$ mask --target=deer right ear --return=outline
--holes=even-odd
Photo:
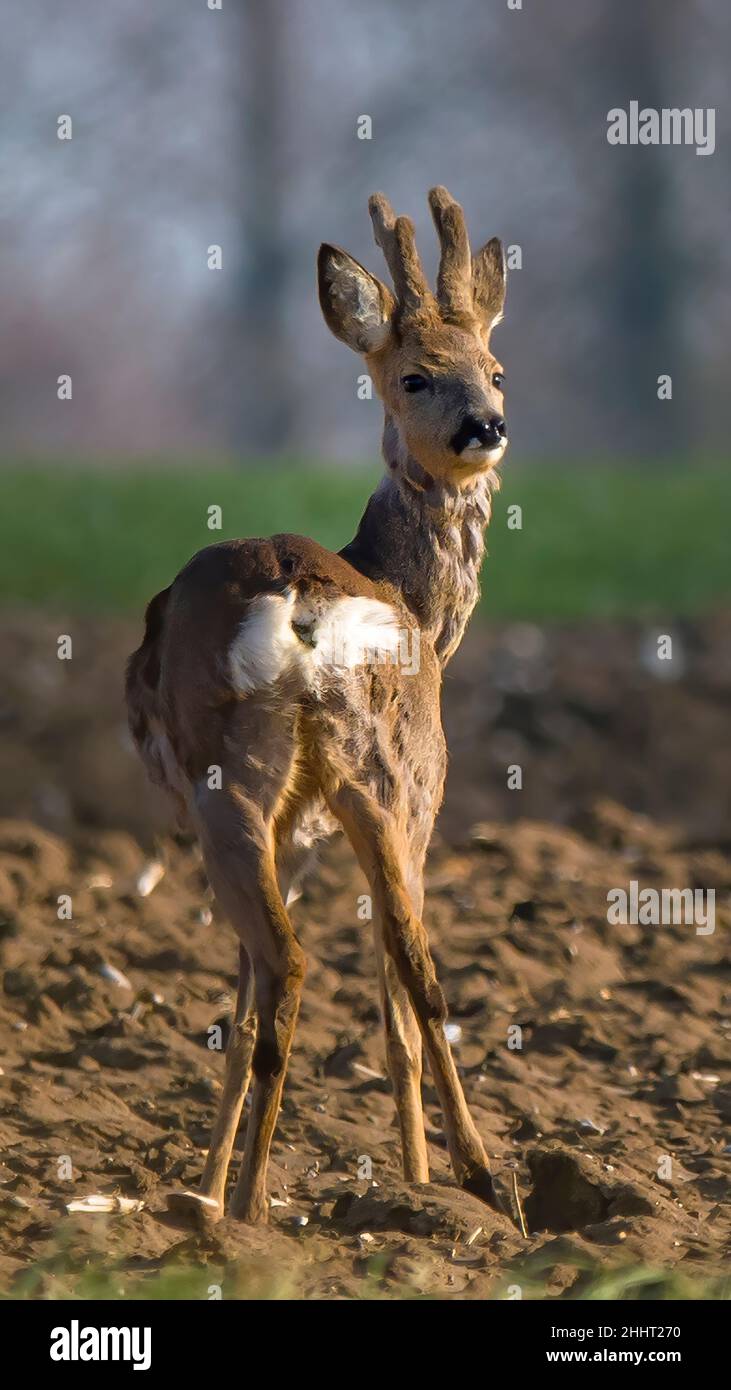
[[[487,332],[502,320],[506,289],[506,262],[503,246],[497,238],[493,238],[473,257],[472,266],[473,300],[475,308]]]
[[[346,252],[328,244],[322,244],[318,257],[318,284],[320,304],[326,323],[337,338],[355,351],[367,354],[376,351],[384,345],[391,331],[391,320],[395,307],[395,300],[389,289]]]

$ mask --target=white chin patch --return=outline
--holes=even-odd
[[[482,439],[470,439],[470,443],[467,444],[461,452],[466,453],[484,453],[488,459],[492,459],[504,451],[507,447],[507,439],[500,439],[500,443],[497,443],[490,448],[482,443]]]
[[[460,457],[467,461],[487,460],[491,462],[497,461],[503,454],[507,446],[507,439],[503,440],[497,445],[488,449],[480,440],[472,439],[461,452]]]
[[[329,603],[315,605],[291,588],[282,594],[263,594],[253,599],[229,651],[229,671],[233,687],[243,696],[270,686],[286,673],[297,672],[308,687],[318,686],[327,672],[347,671],[359,666],[392,662],[398,659],[403,629],[397,612],[388,604],[369,598],[342,596]]]

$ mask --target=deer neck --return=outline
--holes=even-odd
[[[492,494],[500,485],[496,474],[488,470],[461,487],[432,478],[408,454],[393,423],[387,416],[382,447],[388,470],[369,502],[355,537],[341,553],[354,567],[372,579],[392,583],[417,618],[422,631],[430,636],[443,665],[458,647],[479,595],[479,572],[485,551],[485,531],[490,519]]]

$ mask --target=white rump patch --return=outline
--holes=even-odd
[[[293,663],[299,643],[291,624],[292,613],[296,598],[293,590],[286,593],[257,595],[251,602],[247,614],[229,651],[229,666],[233,684],[240,693],[245,694],[274,682]]]
[[[396,610],[386,603],[368,598],[343,596],[324,604],[302,597],[293,589],[281,594],[263,594],[253,599],[229,652],[229,669],[233,685],[242,695],[270,686],[281,676],[295,669],[301,672],[307,685],[318,686],[328,672],[346,671],[362,665],[381,664],[398,661],[401,646],[415,635],[402,625]]]
[[[404,630],[394,609],[386,603],[366,598],[345,596],[338,599],[328,608],[315,628],[316,642],[313,653],[315,664],[319,667],[331,667],[350,669],[360,665],[377,663],[398,658],[401,635]]]

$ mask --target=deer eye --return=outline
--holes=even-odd
[[[501,391],[504,389],[505,381],[504,373],[497,372],[492,375],[492,383],[495,387],[497,389]]]
[[[428,387],[429,383],[425,377],[419,374],[407,374],[401,378],[401,384],[404,390],[408,393],[414,393],[422,390]]]

